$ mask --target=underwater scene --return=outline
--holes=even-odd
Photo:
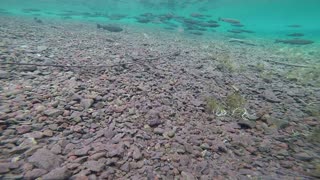
[[[0,0],[0,179],[85,180],[112,180],[116,179],[149,180],[166,180],[285,179],[305,180],[320,179],[320,0],[89,0]]]

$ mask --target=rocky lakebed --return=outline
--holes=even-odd
[[[320,129],[319,116],[320,88],[310,84],[303,84],[284,76],[291,67],[287,64],[273,63],[280,61],[284,55],[267,46],[253,46],[229,42],[225,40],[211,40],[199,37],[187,38],[178,34],[126,26],[121,31],[111,32],[101,28],[96,28],[96,24],[52,21],[43,20],[40,24],[35,20],[2,16],[0,23],[0,179],[41,179],[46,180],[65,179],[84,180],[107,179],[189,180],[234,179],[316,179],[320,177]]]

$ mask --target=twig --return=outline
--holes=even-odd
[[[282,62],[271,60],[263,60],[265,61],[274,63],[288,66],[299,67],[309,68],[313,68],[315,66],[306,65],[298,64],[294,64]]]

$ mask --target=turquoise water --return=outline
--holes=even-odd
[[[81,0],[0,0],[1,14],[5,15],[24,16],[61,19],[65,20],[86,21],[105,23],[111,23],[138,24],[142,26],[161,26],[164,30],[178,31],[182,31],[187,34],[191,32],[200,30],[189,30],[183,22],[182,18],[186,18],[204,22],[211,20],[218,22],[220,26],[215,28],[204,27],[200,29],[202,35],[210,35],[214,32],[220,32],[228,34],[237,34],[227,31],[234,29],[243,29],[252,31],[255,33],[240,33],[246,37],[261,37],[277,39],[281,39],[296,38],[296,37],[288,37],[287,34],[296,33],[303,33],[304,37],[297,37],[312,40],[316,42],[320,40],[320,22],[318,19],[320,16],[320,1],[316,0],[249,0],[148,0],[90,0],[92,1]],[[219,17],[239,20],[244,27],[235,27],[228,23],[219,21]],[[141,18],[141,14],[152,13],[147,23],[141,23],[137,22],[137,18]],[[299,28],[293,27],[288,27],[291,25],[299,25]],[[167,19],[162,18],[167,14]]]

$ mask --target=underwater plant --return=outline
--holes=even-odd
[[[260,62],[259,61],[256,65],[257,70],[260,71],[264,71],[265,69],[265,67],[263,63]]]
[[[320,117],[320,113],[319,108],[320,110],[320,104],[312,103],[308,104],[305,108],[306,113],[307,113],[311,116],[316,117]]]
[[[318,143],[320,143],[320,128],[314,128],[316,129],[312,129],[314,130],[309,134],[307,138],[309,142]]]
[[[218,56],[216,59],[219,63],[217,67],[217,68],[221,70],[225,70],[229,72],[234,72],[238,69],[237,68],[236,64],[231,61],[230,57],[231,56],[227,53],[219,55]]]
[[[261,78],[265,80],[271,80],[273,77],[273,73],[271,71],[267,71],[266,70],[262,71],[262,73],[260,75]]]
[[[320,66],[316,66],[312,68],[295,68],[288,71],[287,72],[285,75],[285,76],[288,80],[295,81],[300,84],[305,85],[311,84],[316,87],[319,87],[320,85]]]
[[[208,111],[211,113],[212,113],[218,116],[222,116],[226,115],[227,111],[226,113],[224,106],[216,99],[212,97],[206,100],[207,102],[207,106],[206,106]]]
[[[244,98],[241,96],[239,92],[234,92],[236,93],[231,94],[226,97],[226,104],[228,108],[228,110],[233,111],[237,110],[238,109],[243,109],[246,102]]]

